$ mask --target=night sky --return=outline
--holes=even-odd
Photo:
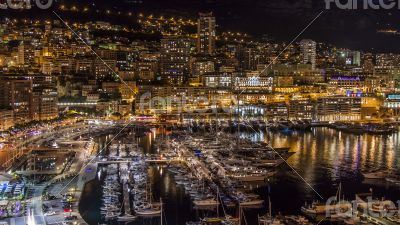
[[[206,12],[213,11],[217,18],[218,31],[229,31],[246,32],[258,37],[265,35],[277,41],[290,41],[296,36],[324,9],[323,13],[298,39],[309,38],[341,47],[374,52],[393,52],[400,53],[400,35],[393,35],[377,33],[379,29],[391,28],[400,30],[400,9],[396,8],[391,10],[366,10],[362,9],[354,10],[340,10],[333,5],[332,9],[325,10],[325,0],[144,0],[139,4],[132,0],[58,0],[57,4],[64,2],[71,5],[75,2],[88,5],[95,3],[96,7],[120,10],[129,10],[168,16],[172,15],[196,18],[199,11]],[[50,9],[48,15],[41,12],[40,16],[52,16]]]
[[[184,11],[188,13],[194,13],[199,10],[206,11],[212,11],[216,14],[218,23],[223,30],[245,31],[254,35],[260,35],[265,34],[277,40],[286,41],[290,41],[316,17],[319,13],[325,9],[325,0],[207,0],[144,0],[144,5],[158,9]],[[314,22],[300,38],[310,38],[344,47],[368,51],[381,52],[400,52],[400,36],[377,33],[377,30],[387,28],[399,29],[400,14],[400,10],[396,8],[392,10],[340,10],[333,5],[332,9],[324,11],[322,15]]]

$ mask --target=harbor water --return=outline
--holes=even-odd
[[[384,197],[396,202],[400,199],[400,186],[380,181],[375,183],[367,182],[363,180],[361,172],[376,170],[389,170],[396,171],[400,168],[399,134],[381,136],[367,135],[357,135],[345,133],[326,128],[313,128],[312,131],[284,133],[274,132],[244,132],[240,135],[255,141],[266,141],[274,147],[290,147],[295,153],[287,160],[287,164],[283,164],[279,167],[277,175],[266,184],[247,184],[248,188],[252,189],[264,199],[268,199],[268,192],[271,199],[273,214],[301,214],[300,209],[303,204],[315,200],[325,201],[330,197],[335,195],[340,183],[342,184],[342,192],[346,200],[353,200],[357,193],[373,192],[374,197],[380,198]],[[186,195],[183,188],[175,184],[173,177],[163,165],[152,165],[147,169],[152,185],[154,199],[162,199],[164,206],[164,224],[183,225],[189,221],[194,221],[206,216],[214,216],[215,212],[200,211],[193,209],[190,197]],[[100,171],[99,176],[87,184],[83,192],[79,208],[84,219],[90,224],[106,223],[101,218],[100,211],[102,193],[101,189],[102,177]],[[157,153],[152,146],[158,133],[154,131],[138,139],[145,153]],[[245,211],[246,219],[249,225],[256,224],[258,214],[264,214],[268,211],[266,207],[262,209]],[[160,218],[146,218],[128,224],[160,224]],[[100,149],[110,140],[110,136],[98,138]]]

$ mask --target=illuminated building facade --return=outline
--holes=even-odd
[[[233,78],[231,73],[218,73],[216,74],[207,74],[203,75],[203,84],[205,87],[214,88],[231,88],[232,86],[232,80]]]
[[[189,75],[189,63],[190,45],[190,41],[184,38],[176,37],[168,37],[161,40],[161,55],[160,62],[161,78],[165,84],[172,85],[183,85]]]
[[[33,89],[33,84],[32,80],[12,79],[3,78],[0,83],[1,99],[1,105],[6,106],[4,107],[9,108],[13,111],[14,123],[26,123],[31,121],[33,117],[33,109],[32,104],[33,98],[32,87]]]
[[[316,68],[316,42],[312,40],[306,39],[305,39],[300,42],[301,60],[301,62],[304,64],[309,64],[313,67],[311,68],[314,69]]]
[[[392,111],[394,115],[400,115],[400,94],[396,93],[392,93],[387,95],[383,103],[383,108],[387,109]]]
[[[314,106],[315,104],[309,99],[305,98],[303,99],[294,99],[289,101],[289,109],[288,116],[290,120],[301,120],[303,119],[312,120],[315,112]]]
[[[271,77],[265,77],[254,76],[250,77],[235,77],[234,88],[235,91],[240,91],[248,93],[251,92],[255,92],[268,93],[272,92],[273,88],[273,78]]]
[[[361,119],[361,98],[355,97],[333,96],[335,97],[322,97],[317,99],[316,107],[315,120],[320,122],[341,121],[356,121]]]
[[[216,32],[216,20],[212,13],[201,13],[200,12],[197,27],[198,25],[197,32],[197,52],[201,54],[214,54],[215,50]]]

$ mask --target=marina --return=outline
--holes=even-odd
[[[213,135],[200,132],[190,135],[181,130],[170,132],[154,129],[142,136],[129,135],[111,144],[108,153],[103,155],[99,162],[104,171],[119,171],[119,176],[113,176],[115,188],[119,190],[118,201],[113,213],[99,217],[85,218],[89,223],[100,222],[115,224],[123,221],[132,224],[159,224],[161,220],[177,224],[247,224],[282,224],[310,224],[319,222],[313,214],[324,214],[331,209],[337,209],[338,205],[325,206],[319,210],[316,199],[323,204],[326,200],[321,199],[300,180],[282,160],[299,169],[299,163],[304,163],[299,172],[305,176],[303,169],[308,167],[307,160],[297,161],[301,156],[315,151],[315,157],[327,157],[322,152],[318,154],[316,149],[302,147],[297,140],[318,141],[324,150],[323,139],[318,139],[318,132],[328,134],[335,140],[345,138],[349,142],[361,138],[325,128],[314,128],[312,132],[299,132],[294,135],[266,133],[242,132],[239,141],[236,134],[224,133]],[[342,211],[349,209],[358,198],[356,194],[373,192],[374,198],[388,197],[389,192],[393,203],[399,193],[393,184],[373,185],[363,176],[373,167],[377,172],[386,166],[366,158],[365,146],[359,153],[359,159],[362,163],[354,175],[342,175],[348,173],[348,164],[342,164],[338,169],[339,174],[330,172],[329,167],[320,167],[329,161],[320,161],[319,167],[323,170],[314,174],[320,181],[313,186],[323,196],[341,195],[351,203],[338,202]],[[330,218],[325,220],[353,224],[363,220],[373,223],[361,214],[355,217],[349,215],[335,214]],[[346,154],[346,148],[340,147],[337,151],[337,157],[344,157],[343,160],[354,160],[355,155]],[[96,196],[83,191],[82,203]],[[386,161],[387,167],[392,167],[397,158],[393,156]],[[97,207],[85,209],[81,209],[83,216]],[[99,181],[90,181],[100,184],[108,180],[102,175]],[[396,220],[396,217],[389,217],[381,224],[390,224],[390,220]],[[324,177],[328,176],[335,179],[327,184]],[[364,135],[365,141],[377,138],[373,136]],[[386,137],[380,136],[388,141],[393,141],[396,136]],[[300,198],[294,198],[293,193],[303,192]],[[357,187],[350,184],[355,177],[357,181]],[[264,140],[269,140],[273,148],[265,144]],[[338,194],[339,186],[343,187],[344,192]],[[382,201],[377,201],[375,205],[378,209]],[[110,203],[116,198],[108,198]],[[317,211],[310,214],[311,208]],[[288,208],[287,200],[292,202]],[[130,196],[130,205],[126,196]],[[314,135],[314,139],[306,139]],[[362,208],[362,203],[357,204]],[[273,207],[269,206],[270,201]]]

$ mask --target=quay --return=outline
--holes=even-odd
[[[152,163],[169,164],[174,163],[178,164],[179,163],[183,163],[184,161],[183,159],[175,158],[171,159],[146,159],[145,162],[148,163]],[[132,162],[132,160],[128,160],[125,158],[124,160],[120,160],[102,161],[98,161],[95,163],[102,164],[113,164],[128,163]]]

